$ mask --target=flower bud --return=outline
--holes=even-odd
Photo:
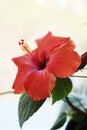
[[[87,52],[85,52],[85,53],[81,55],[81,59],[82,61],[80,67],[79,65],[79,69],[83,69],[87,64]]]

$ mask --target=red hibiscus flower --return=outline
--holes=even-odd
[[[13,85],[13,89],[15,89],[15,93],[18,93],[27,92],[29,96],[35,100],[40,100],[49,97],[51,92],[55,85],[56,77],[65,78],[71,75],[76,72],[81,62],[80,56],[74,50],[75,46],[73,42],[73,40],[72,42],[68,36],[68,38],[53,36],[51,32],[47,32],[49,33],[42,38],[36,40],[37,46],[36,50],[30,51],[26,45],[23,40],[20,43],[22,47],[22,49],[26,51],[27,52],[25,55],[18,57],[12,59],[14,63],[18,66],[18,72],[15,80]]]

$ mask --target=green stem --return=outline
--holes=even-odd
[[[68,97],[66,97],[67,104],[75,111],[80,114],[82,114],[86,116],[87,116],[87,113],[81,110],[75,106],[71,103]]]
[[[86,70],[87,68],[83,68],[83,70]]]
[[[87,78],[87,76],[83,76],[75,75],[73,75],[69,77],[73,77],[82,78]]]
[[[8,91],[6,92],[2,92],[1,91],[0,96],[2,95],[9,94],[13,94],[15,92],[13,91]]]
[[[85,112],[86,112],[86,110],[82,103],[79,101],[79,105],[82,107]]]

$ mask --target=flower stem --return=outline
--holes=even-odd
[[[13,91],[8,91],[6,92],[2,92],[1,91],[0,96],[2,95],[9,94],[13,94],[15,92]]]
[[[68,97],[66,97],[66,101],[69,106],[75,111],[80,114],[82,114],[86,116],[87,116],[87,113],[81,110],[75,106],[71,103]]]
[[[87,76],[83,76],[75,75],[73,75],[69,77],[73,77],[82,78],[87,78]]]
[[[86,110],[82,103],[79,101],[79,105],[82,107],[85,112],[86,112]]]

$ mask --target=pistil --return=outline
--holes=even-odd
[[[22,38],[20,42],[19,43],[19,44],[21,48],[24,52],[29,54],[32,55],[32,54],[29,47],[27,43],[26,44]]]

